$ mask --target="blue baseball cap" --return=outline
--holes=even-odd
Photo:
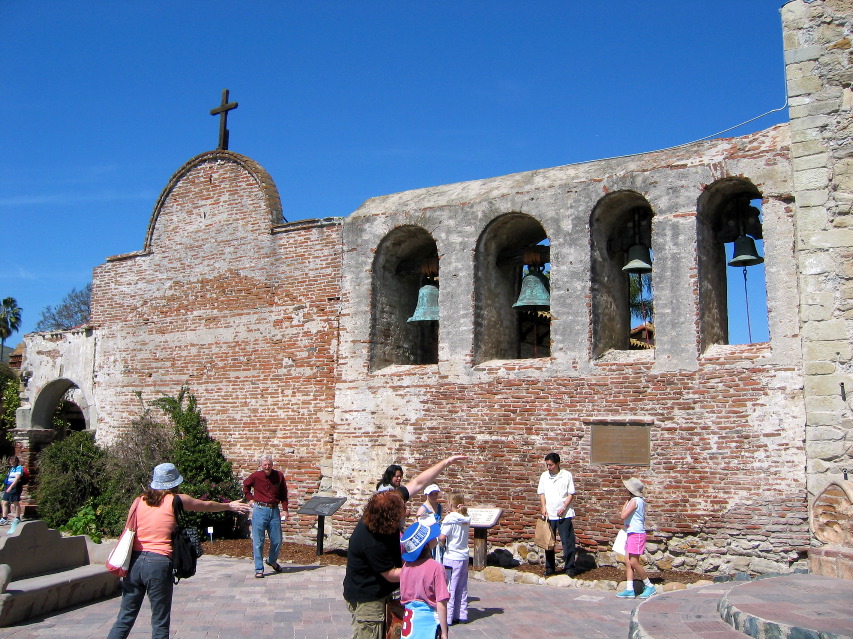
[[[437,522],[429,525],[420,520],[407,527],[401,539],[401,543],[403,550],[402,559],[409,562],[417,560],[420,556],[423,549],[430,541],[437,538],[441,533],[441,526]]]

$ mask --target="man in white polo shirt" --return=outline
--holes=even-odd
[[[551,452],[545,456],[546,471],[540,477],[537,491],[540,501],[542,517],[548,521],[553,532],[558,533],[562,544],[565,574],[572,577],[576,576],[575,561],[576,540],[572,520],[575,514],[574,509],[570,507],[574,497],[575,490],[572,475],[569,471],[561,470],[559,453]],[[545,550],[545,577],[552,575],[556,572],[555,550]]]

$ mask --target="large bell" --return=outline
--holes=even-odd
[[[643,274],[652,272],[650,249],[640,242],[630,247],[628,253],[628,261],[621,270],[628,273]]]
[[[514,308],[519,308],[524,311],[526,308],[533,309],[539,307],[549,308],[550,304],[549,281],[540,268],[529,269],[528,274],[522,279],[519,297],[513,305]]]
[[[735,240],[732,260],[728,262],[728,265],[734,267],[746,267],[760,264],[764,262],[764,258],[758,254],[755,242],[753,238],[747,235],[741,235]]]
[[[435,285],[428,284],[423,286],[419,290],[416,308],[412,316],[407,320],[408,322],[431,321],[439,321],[439,306],[438,304],[439,290]]]

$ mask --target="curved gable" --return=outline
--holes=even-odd
[[[154,208],[147,230],[143,251],[151,252],[158,222],[163,212],[170,204],[178,190],[208,165],[211,169],[211,173],[217,171],[217,165],[225,164],[238,169],[247,179],[249,184],[256,185],[257,191],[252,193],[243,189],[238,196],[248,200],[256,197],[267,214],[270,228],[283,222],[282,206],[278,191],[270,174],[257,163],[249,158],[227,150],[215,150],[198,155],[187,162],[175,173],[161,193]],[[178,207],[185,210],[207,205],[215,206],[220,195],[212,191],[208,196],[185,203],[180,203]],[[227,188],[225,192],[230,198],[235,194],[233,190]],[[196,184],[193,189],[197,192],[201,191],[200,185]]]

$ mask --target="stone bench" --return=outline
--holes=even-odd
[[[27,619],[79,604],[113,595],[119,588],[119,578],[108,572],[104,564],[113,545],[95,545],[88,536],[63,537],[59,531],[49,528],[42,520],[23,521],[13,533],[0,537],[0,627],[8,626]]]

